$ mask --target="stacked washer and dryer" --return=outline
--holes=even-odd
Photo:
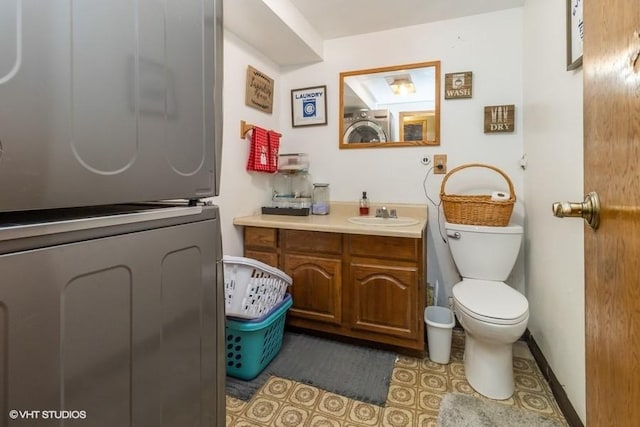
[[[370,109],[362,109],[351,112],[344,113],[344,128],[343,143],[370,143],[387,142],[391,141],[391,115],[388,109],[368,110]]]

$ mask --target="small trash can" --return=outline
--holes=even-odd
[[[455,319],[453,313],[449,308],[437,306],[429,306],[425,308],[424,317],[427,328],[427,334],[429,353],[429,358],[434,362],[442,364],[448,364],[450,356],[452,334],[452,330],[455,324]]]

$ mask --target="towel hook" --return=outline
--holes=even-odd
[[[245,138],[247,133],[254,128],[254,125],[250,124],[249,124],[243,120],[242,119],[240,123],[241,125],[241,138]]]

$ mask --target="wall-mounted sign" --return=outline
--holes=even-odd
[[[498,106],[484,106],[484,133],[495,133],[512,132],[514,131],[515,117],[515,105],[502,105]]]
[[[472,98],[472,72],[459,72],[455,73],[445,74],[445,99]]]
[[[292,127],[319,125],[327,125],[327,119],[326,86],[311,87],[291,90]]]
[[[245,100],[246,105],[268,113],[272,113],[273,105],[274,80],[263,73],[250,66],[248,66],[247,70]]]

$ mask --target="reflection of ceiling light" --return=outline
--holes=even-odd
[[[408,78],[396,78],[390,83],[390,87],[394,95],[403,95],[412,94],[416,92],[415,86],[412,81]]]

